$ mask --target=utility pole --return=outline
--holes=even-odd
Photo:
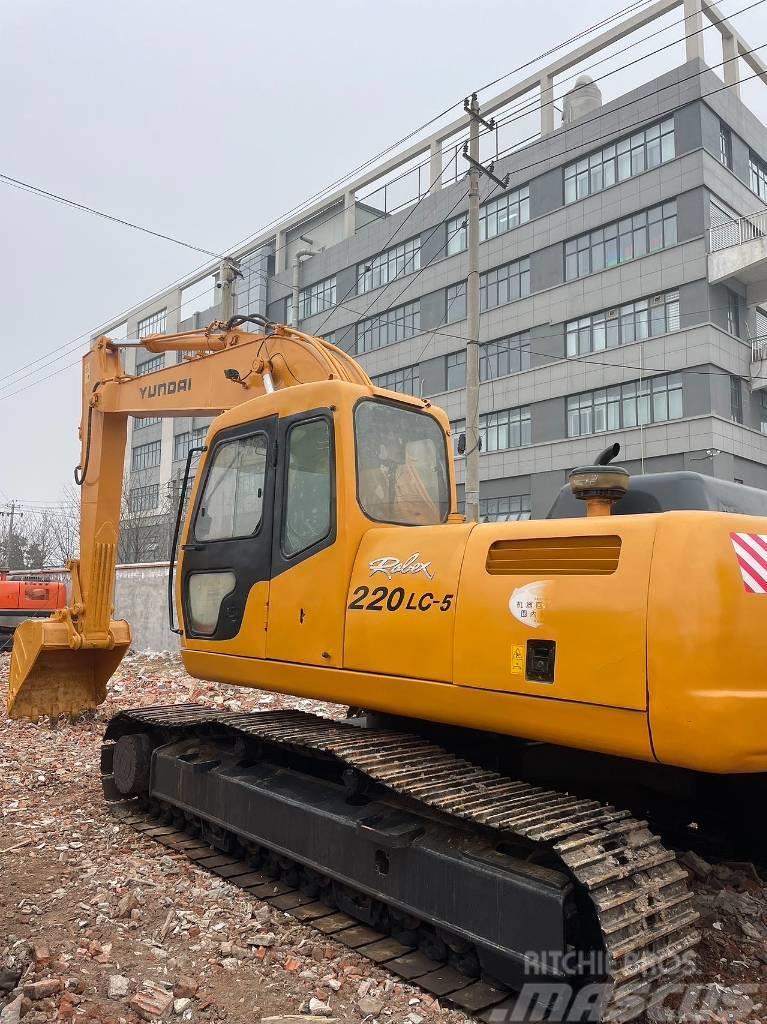
[[[487,169],[479,161],[479,130],[481,125],[492,131],[495,127],[495,120],[482,119],[476,93],[464,101],[464,108],[470,119],[469,144],[464,146],[463,155],[469,164],[468,269],[466,292],[467,300],[466,391],[465,503],[465,514],[468,521],[479,522],[480,460],[479,401],[479,352],[480,296],[479,253],[480,175],[484,174],[505,190],[509,175],[502,180],[493,174],[493,163]]]
[[[226,322],[234,315],[233,284],[237,277],[243,277],[236,261],[228,257],[222,260],[219,273],[219,286],[221,290],[221,314],[220,319]]]
[[[13,568],[10,566],[12,550],[12,544],[14,537],[14,520],[16,515],[17,503],[14,499],[10,503],[10,511],[0,511],[0,517],[9,517],[9,524],[6,542],[6,560],[9,568]],[[23,518],[23,512],[19,512],[18,515]]]

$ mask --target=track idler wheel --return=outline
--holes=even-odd
[[[152,746],[150,735],[143,733],[120,736],[115,746],[113,765],[114,783],[119,792],[125,796],[142,796],[149,792]]]

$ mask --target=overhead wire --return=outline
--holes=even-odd
[[[9,398],[13,397],[18,394],[22,393],[37,383],[41,383],[49,379],[56,374],[54,373],[41,378],[37,377],[31,384],[25,387],[12,392],[6,395],[0,396],[0,401],[4,398]],[[413,208],[405,219],[398,227],[395,231],[393,237],[400,231],[415,209],[430,193],[426,192],[423,196],[419,197],[419,199]],[[0,386],[0,390],[6,389],[14,386],[21,380],[33,375],[33,373],[28,373],[14,381],[12,381],[8,384]],[[723,89],[729,88],[732,86],[727,84],[717,89],[712,90],[707,93],[703,93],[700,98],[704,98],[713,94],[717,92],[723,91]],[[544,161],[538,160],[540,161],[535,161],[525,166],[515,169],[515,174],[521,172],[519,171],[526,170]],[[65,370],[70,368],[75,365],[79,362],[79,358],[74,362],[70,363],[62,367],[59,367],[56,372],[61,372]],[[678,80],[674,85],[678,85],[685,81],[695,77],[699,77],[702,72],[697,72],[691,76],[687,76],[687,78]],[[55,358],[45,365],[52,365],[52,363],[60,361],[61,358],[65,358],[63,353],[62,355]],[[611,136],[616,133],[612,132],[591,141],[594,142],[598,142],[602,138],[606,138]],[[377,302],[381,295],[375,296],[371,304],[367,308],[368,310]],[[383,315],[391,308],[391,303],[386,309],[375,315],[379,317]],[[756,0],[756,2],[749,7],[744,9],[746,10],[759,4],[765,2],[765,0]],[[750,53],[763,48],[766,44],[762,44],[761,46],[755,47],[751,50],[746,53]],[[584,124],[589,122],[581,119],[577,126],[572,126],[575,127],[582,128]],[[746,81],[752,78],[759,77],[758,75],[752,75],[740,80]],[[79,338],[68,344],[73,345],[80,341],[80,338],[86,337],[84,335]],[[8,377],[15,376],[19,371],[17,370],[6,376],[6,380]],[[323,320],[322,328],[328,322],[329,316]],[[638,121],[634,123],[637,124],[642,123],[646,121],[646,118],[643,118]],[[724,61],[719,65],[715,65],[711,67],[723,66],[725,64],[729,61]],[[394,278],[392,281],[388,282],[385,287],[389,287],[393,282]],[[622,106],[626,106],[630,105],[635,101],[631,101]],[[645,59],[647,55],[637,58],[637,60]],[[563,134],[569,130],[568,128],[564,128],[562,134]],[[621,107],[613,108],[613,112],[622,108]],[[34,362],[40,362],[40,358],[41,359],[46,357],[40,357]],[[350,296],[352,288],[349,293],[348,291],[346,298]],[[341,329],[348,329],[348,324],[347,326]],[[369,258],[374,259],[377,257],[375,256]],[[636,61],[632,61],[631,64],[636,63]],[[710,25],[706,27],[716,27]],[[39,371],[34,371],[35,375]],[[661,113],[657,116],[663,116]],[[677,45],[675,43],[669,45]],[[63,349],[67,346],[62,346]],[[524,140],[527,141],[533,141],[532,140]],[[332,309],[330,312],[332,316]],[[612,71],[611,74],[616,72]],[[619,68],[614,70],[620,70]],[[667,113],[672,111],[666,111]],[[1,381],[4,378],[0,378]],[[24,369],[25,367],[19,368]],[[595,120],[595,118],[590,120]],[[445,169],[443,169],[443,174]],[[385,249],[381,251],[382,253]],[[413,283],[411,281],[409,284]],[[537,138],[537,135],[534,137]],[[673,110],[674,108],[670,108]],[[439,224],[437,227],[439,228]],[[380,255],[380,253],[376,255]],[[178,309],[179,307],[175,307]]]
[[[720,92],[733,87],[732,84],[725,84],[706,93],[701,93],[699,98],[703,99]],[[515,175],[521,171],[527,170],[543,162],[548,162],[548,157],[523,166],[514,170]],[[616,131],[611,131],[595,138],[589,144],[595,144],[606,139],[614,137],[616,135]],[[647,122],[647,117],[646,116],[638,120],[623,127],[627,130],[639,124],[643,124]],[[676,109],[676,106],[668,110],[657,113],[653,119],[663,118],[662,117]],[[360,321],[358,320],[350,324],[340,326],[337,330],[346,330],[356,325],[354,324]],[[757,74],[741,78],[741,82],[749,80],[761,76]],[[767,42],[766,43],[754,48],[751,52],[767,47]],[[686,79],[682,79],[681,81],[689,80],[689,78],[697,77],[703,72],[698,72]],[[589,123],[587,122],[580,122],[576,127],[581,128],[583,123]],[[439,228],[444,221],[442,219],[437,227]],[[490,194],[490,196],[494,194],[495,190],[494,188]],[[386,307],[388,308],[382,312],[386,312],[391,307]],[[484,202],[488,201],[486,196]],[[764,2],[764,0],[759,0],[759,2]],[[350,307],[342,307],[346,309]]]
[[[398,140],[362,163],[280,216],[271,220],[256,231],[247,235],[227,250],[229,254],[275,225],[279,224],[292,215],[301,211],[352,177],[370,166],[434,124],[461,104],[459,100]],[[129,315],[132,310],[161,296],[166,290],[194,276],[198,271],[202,272],[209,266],[205,262],[162,289],[155,292],[140,302],[136,303],[69,342],[57,347],[35,360],[18,368],[0,380],[5,379],[51,355],[55,352],[86,340],[108,325]],[[591,25],[553,47],[505,73],[497,82],[529,67],[548,56],[633,11],[649,5],[653,0],[639,0]],[[483,91],[495,83],[489,83],[478,90]],[[166,236],[172,241],[186,245],[180,240]],[[196,246],[189,245],[193,249],[200,249]],[[152,232],[160,237],[161,233]]]

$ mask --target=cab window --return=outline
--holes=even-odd
[[[282,535],[282,552],[288,557],[296,555],[324,539],[330,533],[332,518],[332,481],[330,427],[328,420],[321,418],[298,423],[290,428],[287,441],[288,455],[284,521]]]
[[[431,525],[444,522],[449,512],[449,487],[445,436],[439,424],[432,416],[387,402],[366,399],[357,404],[354,415],[357,464],[357,486],[359,503],[367,516],[374,520],[405,525]]]
[[[256,532],[261,522],[267,455],[267,436],[259,433],[254,435],[222,443],[215,449],[196,516],[194,530],[195,540],[210,541],[249,536]]]

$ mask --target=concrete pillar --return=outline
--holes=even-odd
[[[437,192],[442,186],[441,176],[443,172],[442,149],[441,141],[434,139],[430,144],[430,192]]]
[[[696,59],[704,61],[704,42],[702,33],[703,25],[703,17],[701,0],[684,0],[684,17],[686,52],[686,60],[691,61]]]
[[[345,192],[344,199],[344,237],[349,238],[354,236],[356,229],[356,201],[354,191]]]
[[[275,242],[275,273],[279,274],[283,272],[287,269],[287,232],[281,229],[277,231]]]
[[[723,69],[723,74],[725,85],[732,87],[732,93],[736,98],[740,98],[740,81],[739,62],[738,58],[739,52],[737,41],[733,35],[722,35]]]
[[[540,81],[541,123],[541,135],[546,135],[554,132],[554,79],[552,75],[544,75]]]

